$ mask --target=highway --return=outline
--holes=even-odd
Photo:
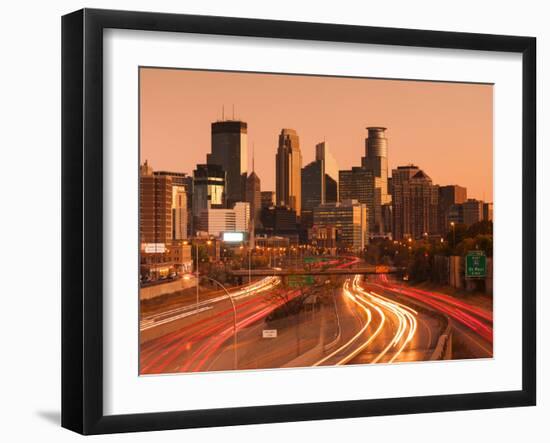
[[[334,366],[356,364],[395,363],[431,360],[443,332],[452,329],[453,358],[487,358],[492,356],[492,313],[481,308],[444,294],[422,290],[390,279],[386,275],[366,276],[357,274],[353,276],[334,275],[331,286],[318,277],[315,285],[298,288],[284,287],[278,276],[266,277],[244,286],[232,289],[231,295],[236,305],[235,313],[227,295],[218,293],[200,302],[172,308],[145,316],[140,323],[140,375],[165,373],[317,366]],[[235,348],[235,323],[237,331]]]

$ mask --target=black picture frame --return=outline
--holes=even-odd
[[[511,407],[536,405],[536,38],[525,37],[401,29],[222,17],[83,9],[64,16],[62,20],[62,426],[83,434],[95,434],[310,420]],[[523,222],[522,233],[522,389],[515,391],[477,393],[265,406],[120,415],[105,415],[103,411],[103,302],[102,298],[103,272],[103,110],[103,31],[108,28],[307,40],[508,52],[521,54],[523,70],[522,125]]]

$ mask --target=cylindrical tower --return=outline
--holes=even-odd
[[[385,135],[386,127],[367,127],[368,137],[365,141],[365,156],[370,158],[377,157],[387,157],[387,139]]]

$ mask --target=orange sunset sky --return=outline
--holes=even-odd
[[[325,139],[341,170],[361,165],[367,126],[387,126],[389,175],[396,166],[412,163],[420,167],[439,185],[458,184],[467,187],[468,197],[493,201],[493,85],[306,76],[140,68],[140,127],[141,161],[147,160],[154,169],[191,173],[197,163],[206,163],[206,153],[210,152],[210,123],[222,118],[222,106],[225,106],[225,118],[231,118],[234,105],[236,118],[248,122],[249,165],[252,161],[251,149],[255,145],[255,169],[261,180],[261,190],[275,190],[275,156],[280,128],[291,128],[298,131],[304,166],[314,159],[315,144]]]

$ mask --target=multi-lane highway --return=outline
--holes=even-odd
[[[444,294],[417,289],[391,280],[385,276],[369,277],[352,275],[348,277],[335,276],[327,286],[327,281],[317,281],[316,285],[299,288],[283,286],[280,277],[267,277],[248,285],[233,289],[230,294],[235,304],[235,309],[225,293],[216,293],[198,304],[189,303],[142,317],[140,325],[140,374],[148,374],[245,369],[387,363],[428,360],[441,357],[441,336],[452,330],[453,358],[492,357],[492,312]]]

